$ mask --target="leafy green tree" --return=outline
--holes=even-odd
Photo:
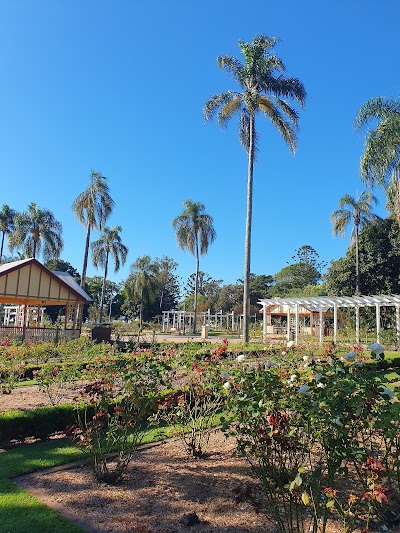
[[[225,126],[234,114],[239,114],[239,139],[248,156],[247,212],[246,217],[244,278],[243,313],[244,343],[249,341],[250,300],[249,295],[250,273],[253,182],[253,169],[255,156],[257,136],[255,126],[255,116],[260,112],[271,121],[272,125],[277,129],[294,154],[296,147],[296,132],[298,128],[298,115],[294,108],[288,103],[287,99],[295,99],[303,107],[306,97],[306,92],[302,83],[297,78],[289,78],[284,76],[285,67],[281,59],[274,54],[274,48],[278,40],[264,35],[258,35],[249,43],[239,41],[239,46],[245,61],[243,65],[237,58],[227,55],[217,57],[218,66],[232,76],[242,91],[228,91],[215,95],[205,104],[204,115],[206,120],[212,119],[217,112],[219,125]]]
[[[90,177],[90,186],[77,197],[72,206],[73,211],[79,222],[83,224],[86,229],[86,239],[82,272],[81,285],[84,289],[86,275],[90,242],[91,229],[97,229],[102,230],[105,223],[111,214],[114,206],[114,202],[109,193],[109,189],[106,177],[101,174],[101,172],[92,171]]]
[[[80,275],[78,271],[68,262],[60,259],[52,259],[47,261],[44,266],[50,270],[62,272],[66,272],[72,276],[77,283],[80,283]]]
[[[31,203],[28,207],[27,211],[17,214],[14,219],[14,228],[9,237],[9,248],[12,253],[16,249],[22,249],[26,258],[32,257],[37,258],[41,252],[45,262],[54,258],[58,258],[63,248],[62,231],[62,226],[51,211],[46,209],[40,209],[35,203]]]
[[[379,220],[375,224],[366,226],[360,231],[359,238],[360,270],[360,287],[362,294],[368,295],[379,294],[399,294],[400,290],[400,235],[397,222],[392,216],[383,220]],[[353,295],[355,288],[355,266],[353,250],[349,248],[345,257],[331,263],[326,275],[326,287],[330,295]]]
[[[183,250],[187,250],[196,257],[196,264],[194,302],[194,309],[193,332],[196,332],[197,310],[198,279],[199,273],[199,254],[203,255],[207,253],[209,246],[216,238],[216,232],[213,225],[213,220],[211,216],[204,212],[205,208],[204,204],[187,199],[184,202],[185,209],[179,216],[174,219],[172,223],[175,230],[178,246]]]
[[[366,127],[372,125],[366,136],[364,152],[361,159],[360,167],[362,179],[370,186],[377,184],[389,192],[389,208],[393,209],[400,225],[400,107],[400,98],[395,99],[379,97],[368,100],[360,109],[355,120],[355,125],[358,130],[362,130]]]
[[[0,255],[0,262],[3,257],[3,252],[4,246],[5,236],[10,234],[14,229],[14,220],[17,213],[6,204],[3,204],[2,208],[0,212],[0,230],[2,234],[1,242]]]
[[[172,309],[176,307],[179,299],[180,289],[178,278],[176,272],[178,265],[173,259],[167,256],[163,256],[162,258],[155,258],[153,262],[155,271],[157,290],[157,310],[159,314],[164,310]]]
[[[319,255],[314,248],[309,245],[304,245],[295,251],[295,255],[291,258],[297,263],[302,263],[310,266],[316,269],[319,273],[322,278],[322,273],[325,268],[328,264],[326,262],[319,259]]]
[[[231,312],[240,313],[242,312],[243,290],[243,284],[228,284],[222,286],[219,292],[217,301],[215,305],[216,309],[221,309],[225,313]]]
[[[306,263],[294,263],[282,268],[274,277],[274,283],[273,290],[271,291],[274,296],[288,296],[292,291],[301,292],[307,286],[312,285],[316,285],[321,276],[316,268]]]
[[[339,201],[339,209],[333,212],[330,219],[332,223],[333,231],[334,236],[339,235],[344,237],[346,228],[353,222],[351,237],[351,241],[354,241],[355,246],[356,284],[356,289],[355,294],[359,296],[360,292],[359,247],[359,231],[364,227],[369,224],[375,223],[380,217],[372,213],[373,204],[377,205],[377,199],[373,194],[367,191],[363,191],[357,199],[347,194],[342,197]]]
[[[154,303],[156,299],[157,289],[157,281],[155,268],[150,256],[144,254],[144,256],[137,258],[131,266],[131,272],[125,284],[128,298],[127,298],[131,305],[136,299],[139,303],[139,330],[142,330],[144,314],[144,308],[146,303]]]
[[[97,268],[101,267],[104,268],[104,273],[103,282],[100,305],[100,314],[99,321],[102,322],[103,312],[103,306],[105,293],[105,289],[108,271],[108,264],[110,256],[112,257],[114,264],[114,271],[115,273],[119,271],[121,265],[125,265],[126,258],[128,253],[128,249],[122,242],[121,237],[119,234],[122,230],[121,226],[116,226],[113,228],[104,227],[100,238],[91,244],[93,264]]]

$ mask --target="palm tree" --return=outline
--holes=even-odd
[[[279,132],[293,153],[296,149],[296,134],[298,127],[298,114],[286,99],[295,99],[303,107],[305,103],[306,93],[303,85],[298,79],[285,77],[283,73],[285,69],[283,62],[273,53],[273,49],[278,40],[264,35],[258,35],[249,43],[239,41],[239,46],[244,57],[244,64],[234,57],[226,55],[217,58],[218,66],[232,76],[240,87],[241,91],[228,91],[215,95],[205,104],[204,115],[206,120],[211,120],[217,112],[218,121],[221,126],[225,126],[235,113],[239,115],[239,139],[248,156],[247,200],[244,272],[243,319],[244,342],[248,342],[249,338],[250,305],[249,296],[252,215],[253,171],[256,147],[257,135],[255,128],[255,118],[257,113],[261,112]]]
[[[145,255],[135,260],[135,261],[131,266],[131,273],[128,278],[126,286],[130,298],[135,297],[139,300],[139,333],[142,329],[143,319],[143,311],[144,303],[155,299],[156,291],[156,280],[155,273],[156,267],[152,262],[150,256]]]
[[[85,288],[85,283],[90,242],[90,234],[92,229],[98,229],[102,230],[105,223],[109,217],[113,209],[114,203],[109,193],[109,188],[107,182],[107,178],[101,174],[101,172],[92,171],[90,175],[91,182],[88,188],[77,197],[72,206],[73,211],[77,218],[86,228],[86,239],[82,272],[81,281],[81,287]]]
[[[104,273],[101,297],[100,306],[100,316],[99,321],[102,322],[104,298],[108,269],[108,263],[110,255],[111,255],[114,261],[114,273],[118,272],[120,266],[125,264],[126,259],[128,252],[128,248],[121,242],[121,238],[119,234],[122,230],[121,226],[117,226],[113,228],[104,227],[100,238],[91,244],[93,265],[97,268],[100,267],[104,268]]]
[[[351,241],[355,242],[356,278],[356,295],[360,294],[359,252],[358,248],[359,236],[359,231],[364,227],[375,222],[381,218],[371,212],[373,204],[377,205],[377,199],[373,194],[367,191],[363,191],[357,199],[347,194],[342,197],[339,201],[339,205],[340,209],[334,211],[330,218],[332,224],[334,236],[340,235],[344,238],[345,231],[352,220],[353,226],[351,234]],[[347,205],[350,209],[344,209]]]
[[[176,233],[178,246],[183,250],[187,250],[196,257],[195,283],[194,300],[194,310],[193,333],[196,333],[197,305],[198,282],[199,270],[199,252],[202,256],[207,253],[209,245],[216,239],[216,233],[213,224],[213,218],[204,212],[205,208],[204,204],[187,199],[184,202],[185,209],[179,216],[174,219],[172,223]]]
[[[46,209],[40,209],[35,203],[31,203],[28,207],[27,211],[17,214],[14,219],[14,228],[9,237],[9,248],[11,252],[18,248],[22,248],[26,258],[31,257],[36,258],[42,252],[43,258],[45,262],[55,258],[59,258],[61,252],[63,248],[62,231],[62,225],[56,219],[51,211]]]
[[[400,225],[400,98],[395,99],[378,97],[367,101],[360,109],[355,120],[356,129],[360,130],[372,123],[376,126],[368,131],[365,142],[365,147],[360,164],[361,175],[366,184],[370,186],[376,184],[384,188],[387,192],[389,209],[394,210]]]
[[[16,211],[10,208],[7,204],[3,204],[2,208],[0,212],[0,230],[2,234],[0,253],[0,262],[4,254],[3,253],[5,234],[9,235],[13,231],[14,227],[14,219],[16,215]]]

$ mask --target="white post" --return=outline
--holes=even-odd
[[[400,343],[400,307],[396,306],[396,326],[397,342],[398,346]]]
[[[233,310],[232,312],[232,331],[236,330],[235,329],[235,318]]]
[[[295,345],[299,344],[298,343],[299,324],[299,306],[296,302],[295,309]]]
[[[266,332],[267,328],[266,311],[266,306],[267,305],[263,304],[263,340],[264,344],[266,341]]]
[[[337,305],[335,302],[334,307],[334,343],[336,346],[337,342]]]
[[[376,305],[376,325],[377,343],[381,342],[380,341],[380,306],[378,302]]]
[[[360,320],[359,313],[359,307],[357,304],[355,307],[356,329],[356,344],[359,344],[360,340],[359,333]]]
[[[323,313],[321,309],[320,308],[319,315],[320,330],[319,334],[320,342],[322,345],[323,341]]]
[[[291,326],[290,321],[290,307],[288,307],[287,314],[287,340],[290,341]]]

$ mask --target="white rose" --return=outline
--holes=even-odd
[[[292,374],[290,377],[290,381],[292,382],[296,380],[297,379],[297,375],[296,374]]]
[[[355,351],[347,353],[344,357],[345,360],[350,362],[354,361],[354,360],[357,355]]]
[[[384,351],[380,343],[373,343],[368,346],[368,348],[372,354],[376,354],[379,355],[383,353],[384,353]]]
[[[317,388],[324,388],[327,386],[321,382],[320,382],[318,383],[317,384]]]
[[[303,361],[307,362],[305,361],[308,361],[309,357],[307,356],[303,356],[302,360],[303,358]]]
[[[281,354],[283,356],[284,356],[288,353],[286,351],[282,351]]]
[[[387,395],[391,400],[394,396],[394,391],[391,389],[387,387],[384,387],[383,390],[382,395]]]
[[[310,393],[309,391],[310,387],[306,385],[301,385],[298,390],[299,394],[305,395],[309,395]]]
[[[231,387],[231,383],[228,381],[224,383],[223,386],[224,389],[229,390]]]
[[[296,343],[292,340],[291,340],[287,342],[287,348],[290,348],[294,346],[295,344]]]
[[[246,355],[245,354],[242,354],[238,355],[236,359],[239,363],[244,361],[246,359]]]

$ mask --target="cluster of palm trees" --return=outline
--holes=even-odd
[[[251,246],[253,181],[253,172],[258,136],[255,124],[256,116],[261,115],[268,119],[294,154],[296,150],[299,115],[291,103],[295,101],[300,107],[304,107],[307,94],[302,83],[296,78],[285,76],[285,65],[274,52],[278,39],[264,35],[257,35],[249,42],[238,41],[244,59],[243,63],[228,54],[217,58],[217,65],[234,79],[238,86],[238,91],[229,90],[211,97],[205,104],[204,115],[206,122],[216,116],[219,124],[224,127],[234,115],[238,115],[238,126],[239,140],[248,157],[246,228],[245,235],[243,313],[243,340],[248,343],[250,306],[249,291]],[[374,123],[367,134],[364,153],[361,159],[361,177],[368,186],[378,185],[383,187],[387,194],[387,206],[397,217],[400,225],[400,99],[376,98],[368,101],[359,111],[355,121],[356,127],[361,129]],[[107,228],[105,224],[112,211],[114,203],[109,193],[107,179],[98,172],[92,172],[90,185],[74,202],[73,209],[78,219],[86,228],[86,240],[81,285],[85,286],[89,250],[91,246],[94,266],[105,268],[103,292],[107,276],[109,258],[113,257],[115,273],[125,263],[128,250],[120,238],[121,227]],[[3,253],[4,236],[8,234],[10,249],[22,248],[25,256],[35,256],[41,251],[45,259],[58,256],[62,248],[61,227],[50,211],[40,209],[32,203],[26,213],[17,214],[5,205],[0,213],[1,257]],[[173,220],[178,245],[196,257],[196,267],[194,309],[194,331],[196,328],[197,294],[199,264],[199,255],[205,254],[216,235],[211,216],[206,213],[203,203],[185,200],[183,212]],[[364,225],[375,221],[377,217],[372,214],[372,206],[377,202],[372,192],[364,191],[359,197],[343,196],[339,202],[339,208],[331,216],[334,234],[343,235],[348,224],[353,220],[356,255],[356,294],[360,291],[358,260],[358,232]],[[90,244],[91,230],[100,230],[102,234],[98,240]],[[132,268],[146,272],[145,265],[132,265]]]

